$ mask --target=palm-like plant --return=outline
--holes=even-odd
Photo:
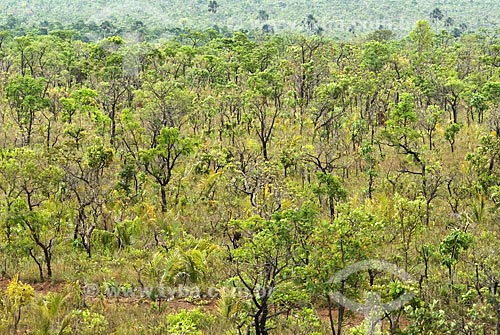
[[[307,15],[303,20],[303,23],[306,27],[308,30],[313,31],[317,25],[318,22],[317,19],[311,14]]]
[[[172,283],[185,285],[189,283],[198,283],[204,278],[207,272],[207,268],[204,255],[200,250],[192,249],[185,251],[177,249],[167,261],[166,272],[168,280]]]
[[[435,8],[430,14],[430,17],[433,23],[437,23],[435,22],[440,21],[444,18],[444,15],[440,9],[439,8]]]
[[[454,25],[455,22],[453,18],[449,17],[445,20],[444,25],[444,26],[448,28]]]
[[[263,21],[267,21],[269,18],[269,14],[264,10],[259,10],[258,15],[259,20]]]
[[[61,315],[65,304],[68,299],[69,295],[65,295],[60,293],[50,293],[45,297],[39,301],[36,307],[38,318],[38,324],[36,334],[43,335],[49,335],[53,334],[62,335],[68,327],[73,317],[73,313],[68,313],[62,317]],[[60,323],[57,322],[61,319]]]
[[[312,14],[308,14],[302,21],[303,26],[304,25],[307,30],[314,34],[320,35],[324,30],[323,28],[319,26],[318,21]]]
[[[217,13],[217,12],[219,5],[216,0],[211,0],[210,2],[209,0],[208,10],[209,12],[214,14]]]

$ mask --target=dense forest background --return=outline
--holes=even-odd
[[[405,36],[419,19],[427,19],[432,22],[435,29],[446,29],[457,34],[482,28],[492,28],[500,23],[500,2],[493,0],[463,0],[451,1],[419,0],[377,1],[373,0],[359,1],[340,0],[336,1],[318,0],[275,1],[263,0],[229,1],[206,1],[150,0],[146,1],[130,0],[123,1],[113,0],[97,1],[81,0],[68,2],[64,0],[5,0],[0,3],[0,22],[11,28],[18,27],[23,30],[41,29],[45,31],[53,29],[70,28],[76,29],[83,38],[93,40],[102,33],[98,28],[102,27],[109,35],[119,32],[143,30],[148,39],[169,37],[179,29],[198,29],[216,28],[221,31],[264,31],[277,33],[296,32],[306,33],[319,32],[326,36],[345,39],[368,33],[378,29],[390,29],[400,37]]]
[[[350,40],[335,40],[316,13],[290,11],[305,28],[289,33],[251,28],[244,32],[231,31],[232,25],[214,27],[212,17],[225,17],[232,10],[225,3],[200,2],[195,26],[165,28],[127,20],[125,11],[112,20],[80,25],[78,15],[86,16],[86,9],[57,7],[60,13],[31,1],[16,7],[4,1],[6,21],[0,33],[0,334],[256,334],[398,334],[500,334],[500,257],[498,253],[500,204],[500,31],[494,27],[474,29],[471,16],[457,11],[455,25],[444,25],[451,3],[422,5],[425,20],[415,21],[406,33],[384,29],[350,33]],[[377,296],[379,305],[407,296],[406,304],[384,309],[376,326],[369,323],[365,311],[341,304],[331,293],[337,292],[360,304]],[[8,11],[38,8],[30,18]],[[363,262],[381,259],[399,268],[400,274],[389,266]],[[487,5],[468,1],[463,3],[478,10]],[[168,3],[174,13],[187,5]],[[418,4],[406,3],[407,10],[417,10]],[[126,34],[134,32],[140,37],[130,41]],[[337,275],[350,268],[350,277]]]

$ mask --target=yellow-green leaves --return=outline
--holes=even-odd
[[[32,286],[28,284],[25,284],[18,280],[18,274],[16,274],[11,280],[8,285],[6,291],[8,301],[10,308],[8,311],[13,319],[13,330],[16,334],[21,318],[21,312],[23,308],[30,304],[33,300],[35,296],[35,292]]]
[[[414,29],[410,32],[409,37],[415,47],[417,52],[419,56],[430,49],[434,35],[431,30],[430,24],[426,20],[421,20],[417,22],[417,23]]]
[[[34,111],[40,110],[48,106],[50,102],[44,96],[44,87],[45,81],[42,79],[35,79],[30,76],[18,76],[12,79],[11,79],[6,88],[6,94],[12,107],[17,108],[20,113],[28,113]],[[23,122],[28,122],[27,115],[23,115]]]
[[[100,170],[110,165],[113,159],[113,150],[109,148],[105,148],[104,146],[99,146],[95,145],[97,146],[92,146],[87,149],[86,156],[89,167],[96,170]]]
[[[364,45],[363,56],[363,60],[362,64],[366,67],[371,71],[376,72],[380,71],[384,66],[388,60],[390,55],[388,46],[382,42],[372,41],[373,42],[368,42]]]
[[[16,274],[9,283],[6,290],[7,295],[11,302],[17,307],[23,307],[27,305],[32,301],[35,296],[34,288],[31,285],[22,283],[18,278],[18,274]]]

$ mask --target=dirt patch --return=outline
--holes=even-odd
[[[67,284],[68,283],[60,282],[49,282],[33,283],[27,282],[20,280],[24,283],[26,283],[32,286],[37,294],[44,295],[49,294],[47,293],[54,292],[59,293],[63,291]],[[0,280],[0,289],[1,291],[5,291],[10,281],[10,279],[3,278],[1,279]]]
[[[209,299],[205,300],[201,299],[189,301],[183,299],[163,300],[156,301],[157,306],[163,308],[166,313],[174,313],[183,310],[192,310],[200,306],[204,312],[216,313],[217,307],[217,299]],[[109,305],[132,305],[139,306],[150,309],[152,302],[149,298],[106,297],[101,295],[95,297],[85,296],[85,300],[91,304],[99,302]],[[52,292],[60,293],[65,291],[68,283],[64,282],[41,282],[31,283],[27,282],[34,288],[37,295],[46,295]],[[360,314],[353,313],[346,311],[347,314],[344,321],[347,328],[360,325],[363,321],[364,317]],[[325,322],[329,322],[329,313],[328,308],[317,308],[316,312],[319,318]],[[10,279],[0,279],[0,290],[5,292]],[[335,324],[337,323],[338,311],[334,309],[332,312]]]

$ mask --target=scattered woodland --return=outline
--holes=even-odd
[[[380,29],[388,29],[393,31],[400,37],[405,37],[419,19],[427,19],[436,31],[444,29],[455,35],[484,28],[496,28],[500,23],[500,3],[496,0],[391,0],[339,0],[335,1],[321,0],[305,0],[283,1],[261,0],[230,1],[226,0],[194,0],[190,1],[170,0],[83,0],[71,1],[69,6],[67,0],[3,0],[0,4],[0,24],[11,30],[29,31],[38,30],[42,33],[56,29],[73,29],[77,31],[81,39],[94,42],[103,38],[103,35],[144,35],[148,40],[173,37],[181,30],[189,29],[200,30],[213,28],[221,32],[243,31],[249,34],[260,31],[271,33],[320,33],[331,38],[343,40],[355,38]]]
[[[333,334],[366,334],[369,326],[360,314],[337,303],[330,294],[335,291],[362,303],[374,291],[387,303],[407,293],[413,298],[403,306],[385,313],[376,334],[500,334],[500,257],[498,253],[500,204],[500,32],[490,29],[454,34],[452,30],[436,29],[436,22],[420,20],[402,38],[386,28],[344,42],[315,33],[224,32],[216,29],[182,30],[169,40],[133,42],[103,30],[103,39],[86,41],[74,30],[58,29],[20,34],[21,28],[2,30],[0,39],[0,334]],[[413,280],[404,280],[384,270],[361,271],[335,282],[331,277],[352,264],[380,258],[407,272]],[[160,290],[166,287],[197,293],[166,298]]]

